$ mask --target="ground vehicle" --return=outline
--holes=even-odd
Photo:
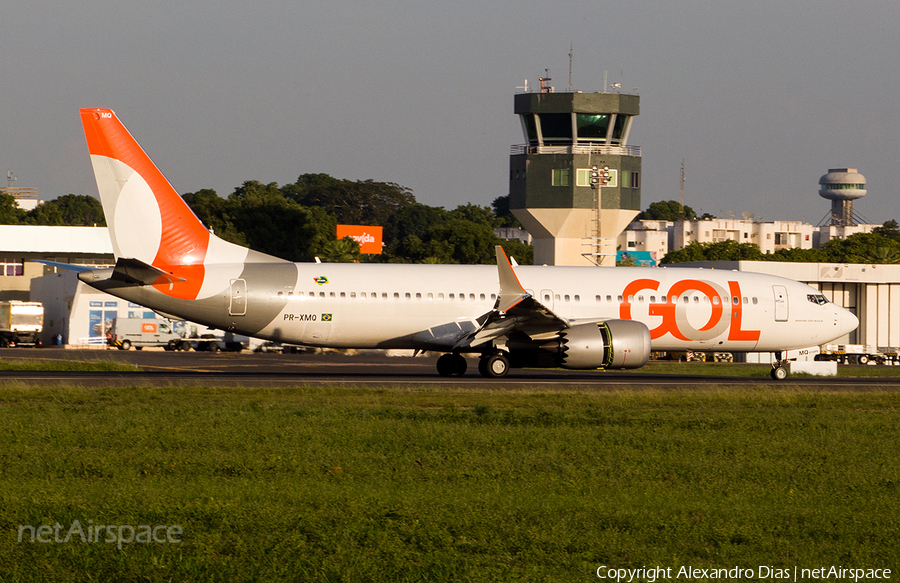
[[[0,301],[0,346],[41,346],[40,336],[43,328],[43,316],[44,312],[43,305],[39,302],[31,302],[12,300],[8,301]]]
[[[843,345],[828,344],[820,354],[816,355],[816,360],[823,361],[835,361],[841,364],[875,364],[896,365],[900,364],[900,348],[894,347],[879,347],[868,345],[851,344]]]
[[[115,318],[109,332],[108,344],[123,350],[127,350],[133,347],[140,349],[146,346],[161,346],[168,350],[174,350],[183,347],[182,335],[174,332],[172,324],[167,321],[154,318]]]

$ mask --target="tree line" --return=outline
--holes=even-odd
[[[496,197],[489,208],[469,203],[451,210],[417,203],[411,189],[392,183],[338,179],[325,174],[303,174],[294,183],[281,186],[275,183],[245,182],[225,199],[209,189],[183,194],[183,198],[204,224],[225,240],[292,261],[364,261],[368,262],[494,264],[494,247],[499,244],[521,264],[533,264],[533,247],[519,242],[500,240],[493,232],[498,227],[521,227],[509,208],[509,196]],[[894,219],[868,233],[854,234],[845,239],[833,239],[818,249],[783,249],[765,255],[756,244],[726,241],[715,243],[692,243],[683,248],[670,251],[659,263],[666,264],[708,260],[732,261],[745,260],[839,263],[900,263],[900,229]],[[92,196],[69,194],[41,203],[29,212],[19,208],[11,195],[0,193],[0,224],[106,226],[100,201]],[[335,241],[337,223],[383,226],[383,255],[360,255],[359,246],[352,240]],[[675,201],[652,202],[637,218],[669,221],[716,218],[707,213],[698,217],[694,210]]]
[[[467,203],[451,210],[418,203],[410,189],[396,184],[368,180],[354,181],[335,178],[326,174],[303,174],[294,183],[282,185],[247,180],[225,199],[209,188],[184,194],[183,198],[200,220],[217,235],[225,240],[291,261],[352,261],[414,263],[495,263],[495,246],[499,244],[521,264],[533,264],[533,251],[530,245],[500,239],[493,233],[496,227],[521,226],[509,210],[508,197],[497,197],[490,208]],[[106,225],[100,201],[93,197],[71,194],[41,203],[30,212],[19,209],[12,195],[0,194],[0,224],[61,225]],[[383,227],[383,255],[361,255],[358,244],[353,240],[335,241],[336,224],[372,225]]]
[[[213,189],[184,194],[184,199],[198,217],[223,239],[292,261],[310,261],[317,257],[324,261],[359,260],[369,262],[495,264],[495,246],[499,244],[521,264],[533,264],[533,249],[527,244],[499,239],[494,233],[494,228],[519,225],[508,207],[508,197],[498,197],[489,208],[468,203],[451,210],[417,203],[411,189],[392,183],[338,179],[325,174],[303,174],[294,183],[281,186],[275,183],[245,182],[226,198],[220,197]],[[381,255],[360,255],[358,245],[351,240],[335,241],[336,224],[382,226],[384,247]]]

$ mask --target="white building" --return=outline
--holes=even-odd
[[[66,263],[95,266],[110,266],[115,262],[107,227],[56,226],[0,225],[0,300],[28,300],[30,295],[30,283],[32,279],[54,271],[55,269],[30,260],[45,260]]]
[[[827,225],[820,227],[796,221],[757,222],[743,219],[716,219],[668,221],[644,220],[634,221],[617,239],[618,249],[625,251],[636,251],[641,250],[657,252],[660,260],[668,251],[681,249],[692,243],[716,243],[730,240],[740,243],[749,243],[758,245],[762,253],[769,254],[779,250],[796,248],[805,249],[818,248],[831,239],[842,238],[861,232],[867,233],[881,225],[867,224],[847,226]]]

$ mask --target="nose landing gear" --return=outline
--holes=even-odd
[[[789,360],[782,358],[784,352],[780,351],[775,352],[776,361],[772,364],[772,368],[770,375],[773,380],[781,381],[786,379],[789,375],[787,367]]]

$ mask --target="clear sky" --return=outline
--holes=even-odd
[[[18,175],[16,186],[38,187],[43,200],[69,193],[97,195],[77,110],[81,107],[112,107],[180,193],[211,187],[224,197],[247,179],[288,184],[304,173],[326,173],[339,178],[394,182],[412,189],[419,202],[451,208],[467,202],[485,205],[508,192],[509,146],[524,142],[512,97],[527,78],[533,85],[548,67],[555,87],[567,89],[570,44],[574,47],[573,90],[602,91],[603,77],[641,95],[641,109],[629,141],[643,149],[642,205],[678,197],[682,159],[686,167],[685,203],[718,216],[751,213],[764,220],[785,219],[818,223],[830,208],[817,194],[817,180],[831,167],[857,167],[867,180],[869,193],[854,208],[873,223],[900,218],[900,198],[893,182],[900,151],[900,3],[886,0],[721,2],[686,0],[667,2],[545,0],[428,2],[404,0],[260,0],[256,2],[170,1],[127,3],[99,0],[7,2],[0,11],[0,170]]]

